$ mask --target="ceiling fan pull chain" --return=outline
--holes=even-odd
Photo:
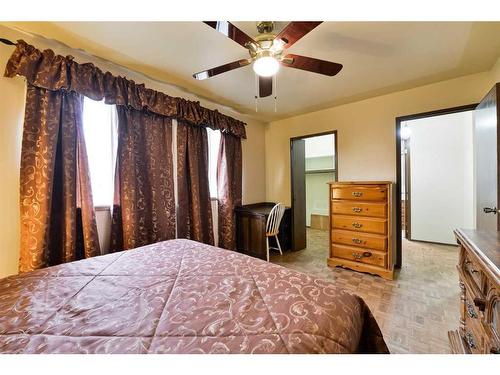
[[[276,114],[277,110],[277,88],[278,84],[277,83],[278,75],[276,74],[273,80],[274,86],[274,90],[273,90],[275,94],[274,97],[274,111]]]
[[[254,85],[255,89],[255,93],[254,97],[255,101],[255,112],[258,112],[258,76],[256,73],[255,75]]]

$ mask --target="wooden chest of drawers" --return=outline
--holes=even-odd
[[[458,330],[448,332],[451,350],[455,353],[471,353],[475,354],[500,353],[500,232],[492,232],[473,230],[456,230],[455,233],[460,249],[459,263],[457,267],[461,292],[460,303],[460,320]]]
[[[393,182],[333,182],[330,184],[330,256],[327,261],[329,266],[340,266],[359,271],[375,274],[392,280],[394,276],[395,244],[393,210],[394,205]]]

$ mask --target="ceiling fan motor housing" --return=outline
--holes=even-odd
[[[259,33],[264,34],[272,33],[272,32],[274,29],[274,22],[272,21],[259,21],[261,22],[257,22],[257,29]]]
[[[263,23],[259,23],[257,27],[259,30],[260,34],[254,38],[254,42],[249,43],[245,46],[249,51],[251,58],[254,59],[267,56],[276,58],[276,59],[280,60],[283,52],[283,47],[284,43],[280,40],[276,40],[276,35],[271,32],[274,27],[268,27],[265,32],[260,32],[264,29],[259,27]],[[270,22],[268,23],[274,24],[274,22]]]

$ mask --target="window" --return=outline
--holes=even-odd
[[[111,207],[113,203],[117,139],[118,120],[115,106],[105,104],[104,101],[95,101],[85,97],[83,109],[83,126],[89,166],[94,207]],[[217,199],[217,166],[220,138],[221,134],[219,130],[213,130],[207,127],[209,154],[209,185],[211,198]]]
[[[211,197],[216,199],[218,197],[217,186],[217,165],[219,149],[220,141],[221,134],[219,130],[213,130],[207,127],[208,138],[209,152],[209,177],[210,193]]]
[[[89,166],[94,206],[99,207],[111,207],[113,203],[114,181],[116,156],[117,134],[117,115],[115,106],[105,104],[104,101],[95,101],[85,97],[83,109],[83,126]]]

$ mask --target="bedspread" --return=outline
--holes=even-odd
[[[359,297],[337,287],[333,283],[235,252],[186,240],[171,240],[135,249],[56,266],[6,278],[0,280],[0,353],[389,353],[377,324],[365,302]]]

